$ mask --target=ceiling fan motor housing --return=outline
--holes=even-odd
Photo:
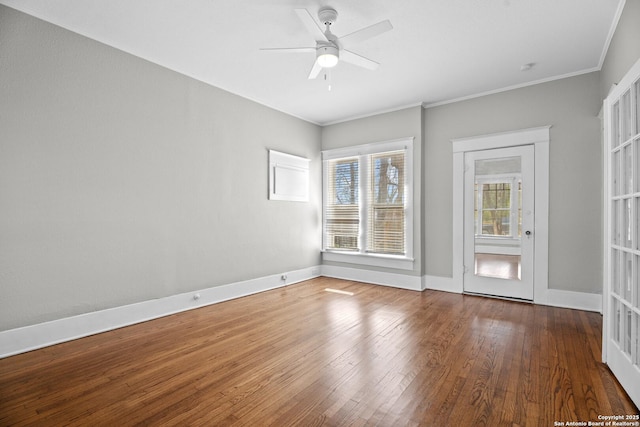
[[[330,7],[322,7],[318,12],[318,16],[321,22],[326,25],[330,25],[334,23],[337,19],[338,14],[336,10]]]
[[[338,47],[333,44],[327,43],[325,44],[320,44],[317,48],[317,56],[326,55],[333,55],[337,57],[339,56],[339,51]]]

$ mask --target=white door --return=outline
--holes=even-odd
[[[527,300],[533,300],[534,244],[535,239],[534,218],[534,145],[522,146],[469,152],[465,153],[464,200],[464,292],[474,293]]]
[[[604,296],[603,358],[636,405],[640,406],[640,185],[640,61],[638,61],[605,100],[604,107],[605,118],[606,170],[606,229],[605,252],[606,274]]]

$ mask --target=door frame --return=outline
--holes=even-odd
[[[525,236],[525,231],[534,231],[535,217],[535,170],[535,149],[533,144],[512,147],[465,152],[465,221],[465,230],[469,230],[465,235],[464,251],[465,271],[463,287],[466,293],[477,293],[481,294],[527,301],[533,301],[534,273],[535,260],[534,256],[536,233],[531,236]],[[518,251],[521,258],[522,277],[515,279],[484,277],[478,274],[473,274],[478,238],[482,239],[483,235],[477,236],[475,231],[479,225],[475,223],[473,206],[477,203],[480,210],[480,200],[481,185],[477,186],[478,201],[475,200],[474,184],[480,181],[475,173],[478,160],[515,158],[520,158],[520,170],[518,174],[523,183],[522,202],[522,237],[517,237],[518,222],[510,215],[511,226],[515,227],[518,244]],[[511,198],[511,209],[517,209],[517,191],[511,191]],[[478,222],[481,222],[481,216],[478,212]],[[514,185],[512,189],[518,188]]]
[[[614,375],[636,405],[640,405],[640,385],[637,380],[638,376],[637,363],[631,360],[612,340],[612,330],[617,320],[612,306],[614,299],[625,299],[614,296],[613,281],[612,252],[613,246],[623,246],[622,244],[614,245],[612,241],[612,224],[614,220],[611,201],[616,196],[613,192],[613,173],[611,169],[614,134],[615,130],[619,131],[620,121],[612,115],[612,106],[618,102],[622,103],[621,97],[625,92],[634,90],[634,85],[640,78],[640,60],[638,60],[611,90],[603,102],[603,140],[604,160],[603,164],[604,182],[604,222],[603,257],[604,264],[602,361],[607,364]],[[638,216],[637,208],[633,202],[632,207],[634,213],[630,221],[634,222]],[[629,139],[635,139],[640,132],[637,128]],[[626,140],[621,137],[617,150],[625,144]],[[630,192],[623,192],[623,197],[635,193],[635,189]],[[635,235],[637,225],[631,225]],[[634,175],[634,186],[638,178]],[[631,247],[632,253],[638,249]],[[640,273],[635,270],[636,278]],[[635,113],[634,106],[630,110]],[[632,113],[631,121],[635,119]],[[636,198],[632,195],[631,200]]]
[[[464,293],[464,183],[465,165],[464,158],[466,152],[530,145],[534,146],[534,179],[535,191],[534,196],[535,216],[534,231],[536,238],[534,249],[534,269],[533,302],[537,304],[545,304],[549,302],[551,297],[548,287],[548,251],[549,231],[548,227],[549,207],[549,158],[550,126],[543,126],[534,128],[464,138],[452,139],[453,159],[453,290],[460,293]]]

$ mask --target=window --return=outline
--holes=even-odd
[[[510,177],[494,180],[486,179],[478,180],[475,185],[475,210],[474,214],[475,220],[475,236],[498,237],[520,237],[522,216],[521,212],[522,194],[520,177]],[[512,224],[517,225],[517,229],[512,229]]]
[[[411,202],[412,164],[412,138],[395,141],[359,146],[323,152],[324,195],[324,215],[323,246],[324,252],[334,254],[327,257],[335,260],[335,255],[352,255],[351,259],[340,259],[341,261],[361,263],[362,259],[354,259],[353,255],[393,259],[410,259],[412,255],[412,206]],[[373,265],[383,265],[377,262]]]
[[[369,182],[370,193],[367,206],[368,222],[368,232],[366,248],[367,252],[402,255],[406,253],[405,243],[404,188],[405,152],[403,150],[372,155],[368,159],[371,171]]]

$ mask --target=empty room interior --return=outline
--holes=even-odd
[[[0,425],[268,425],[491,426],[640,425],[640,0],[330,1],[86,1],[0,0]]]

